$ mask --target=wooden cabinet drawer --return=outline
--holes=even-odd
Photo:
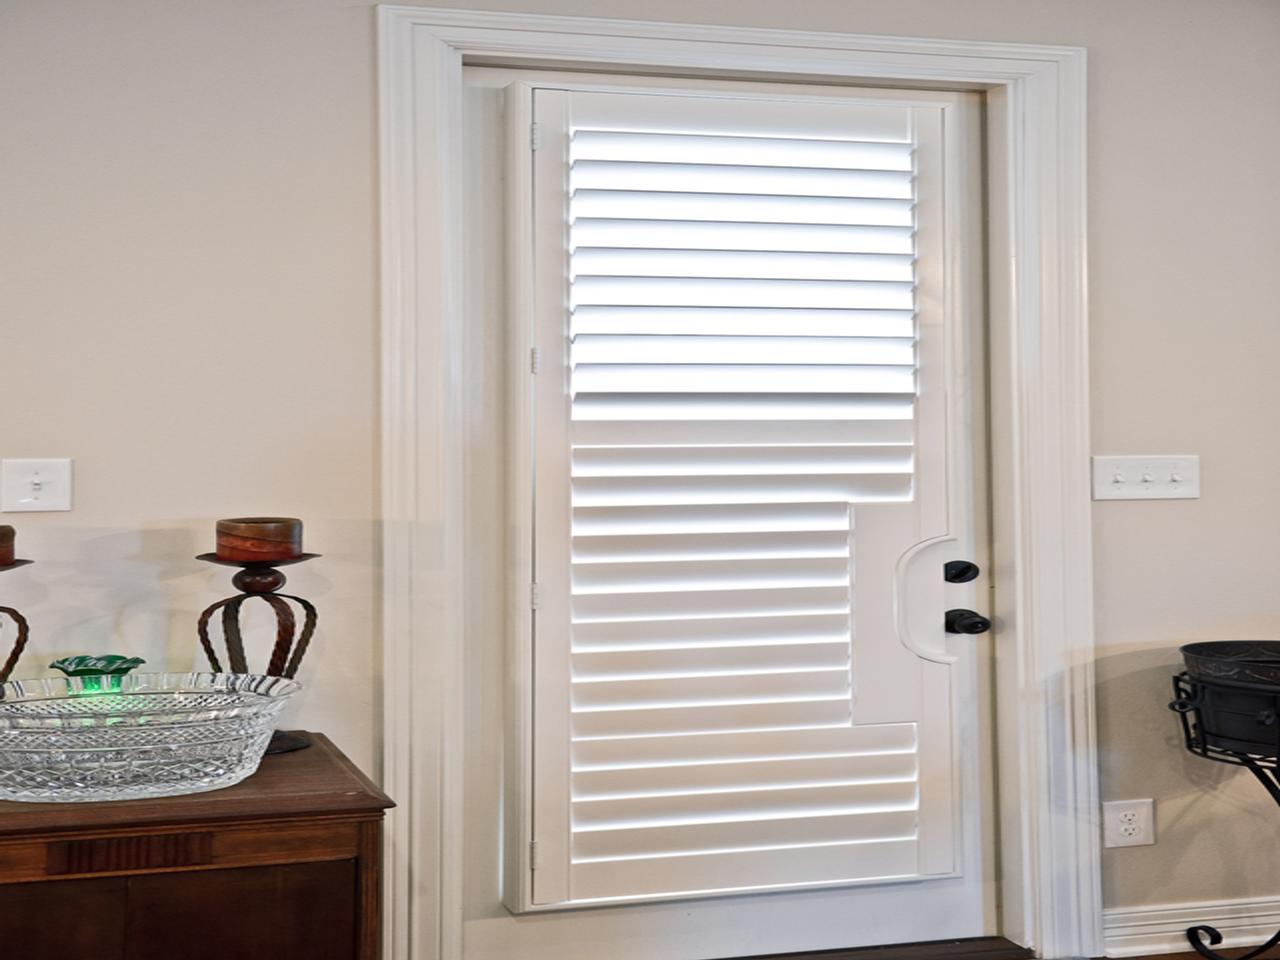
[[[181,831],[80,836],[71,838],[0,843],[0,884],[78,877],[99,876],[355,859],[359,852],[359,821],[310,821],[229,827],[209,825]]]

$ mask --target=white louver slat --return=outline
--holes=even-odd
[[[540,649],[563,643],[566,701],[549,737],[567,737],[567,751],[547,741],[546,756],[565,755],[564,786],[564,849],[565,902],[585,902],[913,876],[918,872],[919,761],[915,723],[854,724],[855,566],[858,504],[910,503],[914,496],[917,381],[915,167],[911,109],[880,106],[864,130],[834,126],[828,136],[732,134],[729,120],[707,134],[677,123],[664,130],[651,103],[638,130],[591,121],[598,111],[566,111],[563,304],[559,325],[568,421],[538,434],[537,443],[560,442],[568,480],[567,531],[539,530],[540,543],[563,536],[566,570],[545,570],[551,547],[540,556],[539,580],[564,584],[564,638],[550,619],[537,621]]]

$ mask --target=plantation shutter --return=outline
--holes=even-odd
[[[656,898],[919,875],[919,730],[914,722],[859,722],[860,677],[854,657],[860,505],[909,503],[915,494],[917,407],[917,110],[906,104],[861,105],[538,91],[535,234],[539,282],[535,569],[541,600],[535,616],[535,901],[544,903]]]

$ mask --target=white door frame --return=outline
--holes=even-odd
[[[1085,51],[1079,48],[867,36],[387,6],[379,7],[382,224],[385,790],[399,803],[388,829],[387,960],[462,960],[463,590],[467,453],[479,414],[466,404],[465,313],[460,286],[467,228],[461,213],[463,64],[467,62],[706,73],[723,77],[848,82],[885,82],[987,90],[991,213],[991,371],[997,654],[996,688],[1001,852],[1001,934],[1052,959],[1102,954],[1093,660],[1085,230]]]

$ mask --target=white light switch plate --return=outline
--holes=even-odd
[[[11,459],[0,461],[0,512],[68,511],[72,509],[72,461],[68,459]]]
[[[1160,456],[1093,456],[1093,500],[1105,500],[1195,499],[1200,497],[1200,480],[1199,457],[1195,455],[1164,455]]]

